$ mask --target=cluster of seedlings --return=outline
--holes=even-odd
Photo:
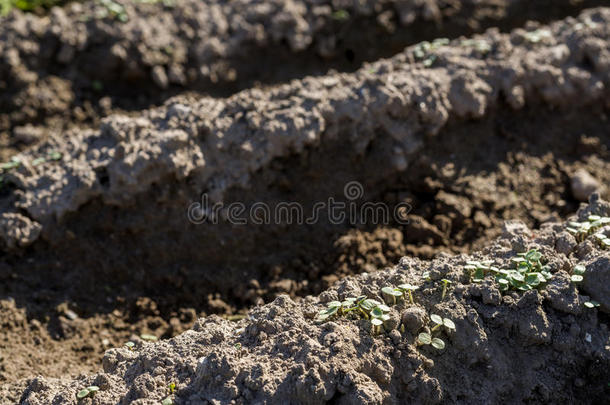
[[[21,159],[17,156],[13,156],[9,162],[0,163],[0,189],[5,182],[5,176],[11,171],[20,167],[23,163]],[[59,161],[62,157],[62,153],[55,151],[50,151],[44,156],[38,157],[31,161],[31,166],[38,166],[48,161]]]
[[[569,222],[566,230],[574,236],[578,242],[583,242],[588,236],[593,235],[595,240],[600,246],[601,248],[606,249],[610,248],[610,238],[605,234],[604,229],[606,226],[610,225],[610,217],[608,217],[597,215],[590,215],[587,221],[583,222]]]
[[[440,332],[440,328],[444,328],[448,331],[455,331],[456,327],[454,323],[451,319],[447,318],[443,318],[436,314],[431,314],[430,319],[434,325],[430,330],[430,333],[426,332],[420,333],[417,338],[417,345],[430,345],[439,350],[445,349],[445,342],[441,339],[439,337],[435,337],[434,334],[436,331]]]
[[[515,257],[511,258],[511,262],[515,268],[509,269],[501,269],[493,265],[493,261],[468,261],[464,269],[468,272],[470,281],[475,283],[479,283],[483,281],[488,274],[493,275],[500,291],[505,292],[511,290],[526,291],[544,286],[549,281],[552,276],[549,266],[542,264],[542,254],[535,249],[524,253],[520,253]]]
[[[320,323],[326,321],[335,316],[354,316],[369,320],[371,324],[373,334],[379,334],[386,321],[390,320],[388,313],[392,310],[389,306],[381,302],[363,295],[356,297],[349,297],[342,301],[332,301],[328,303],[326,308],[320,311],[316,317],[316,322]],[[416,343],[418,346],[425,345],[431,345],[436,349],[441,350],[445,348],[445,342],[436,335],[441,331],[441,327],[449,331],[455,331],[456,327],[453,321],[435,314],[431,314],[430,321],[435,325],[430,328],[430,332],[423,332],[419,334]],[[381,292],[383,296],[388,298],[392,305],[396,305],[401,301],[407,302],[411,304],[415,304],[414,293],[420,287],[409,284],[401,284],[396,287],[387,286],[382,288]],[[401,329],[404,333],[404,325]],[[444,284],[445,289],[448,284]]]
[[[439,38],[432,41],[433,42],[425,41],[421,42],[414,46],[413,54],[416,59],[423,62],[421,63],[426,67],[432,66],[437,59],[437,56],[434,52],[440,48],[449,44],[450,40],[446,38]]]
[[[99,387],[97,386],[90,386],[81,390],[77,393],[77,397],[79,400],[82,399],[89,397],[94,397],[95,393],[99,391]]]
[[[552,38],[552,34],[550,30],[545,28],[540,28],[542,29],[537,29],[533,31],[527,32],[524,36],[527,41],[533,44],[536,44]]]
[[[491,47],[490,43],[485,40],[481,39],[465,39],[460,42],[460,46],[473,49],[477,52],[484,56],[491,52]]]

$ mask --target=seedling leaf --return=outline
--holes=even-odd
[[[440,316],[435,314],[431,314],[430,317],[431,321],[438,325],[442,325],[443,324],[443,320]]]
[[[452,330],[456,330],[456,327],[453,321],[447,318],[444,318],[443,321],[444,326],[449,329]]]
[[[443,350],[445,348],[445,344],[444,341],[439,338],[435,338],[431,340],[431,345],[435,348],[439,350]]]
[[[575,283],[578,283],[583,281],[583,276],[578,274],[575,274],[571,276],[571,281]]]
[[[583,275],[584,274],[586,270],[585,266],[581,265],[576,265],[573,270],[573,274],[579,275]]]
[[[432,340],[430,334],[423,332],[419,334],[417,340],[422,344],[430,344]]]
[[[141,334],[140,338],[143,340],[148,341],[157,341],[158,339],[155,335],[147,334]]]
[[[79,391],[77,395],[78,400],[79,399],[82,399],[88,396],[90,392],[89,391],[88,389],[84,389],[80,391]]]

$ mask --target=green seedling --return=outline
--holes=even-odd
[[[540,287],[549,280],[552,276],[548,265],[543,265],[541,261],[543,260],[542,254],[535,249],[520,253],[515,257],[511,258],[510,262],[514,265],[515,269],[498,269],[496,268],[490,269],[495,275],[495,279],[501,291],[508,291],[510,288],[521,291],[526,291]]]
[[[431,345],[435,348],[439,350],[443,350],[445,348],[445,344],[443,340],[439,338],[434,338],[428,333],[423,332],[418,335],[417,340],[417,345],[426,345],[430,344]]]
[[[608,217],[597,215],[589,215],[586,222],[576,222],[572,221],[567,224],[566,230],[574,236],[578,242],[583,242],[590,234],[596,234],[596,239],[602,241],[609,238],[601,232],[595,233],[600,229],[610,224],[610,217]],[[608,242],[608,246],[610,246],[610,242]]]
[[[395,288],[387,286],[388,287],[383,287],[381,291],[385,295],[390,296],[392,299],[392,305],[396,304],[398,298],[402,298],[403,296],[403,291],[398,288]]]
[[[371,310],[370,314],[371,318],[372,330],[373,334],[377,334],[381,331],[381,327],[386,321],[390,319],[389,315],[386,313],[390,311],[390,308],[383,304],[379,304]]]
[[[95,386],[90,386],[82,390],[77,393],[77,398],[79,399],[83,399],[87,397],[94,397],[95,393],[99,391],[99,387]]]
[[[445,343],[442,339],[433,336],[433,333],[439,329],[440,327],[444,327],[447,331],[455,331],[456,327],[453,321],[448,318],[443,318],[440,316],[435,314],[431,314],[430,319],[434,325],[430,330],[430,333],[423,332],[419,334],[416,343],[418,345],[424,345],[429,344],[436,348],[436,349],[441,350],[445,348]]]
[[[470,281],[477,283],[482,282],[488,272],[492,272],[497,273],[498,269],[497,267],[491,266],[493,263],[493,261],[490,260],[481,262],[477,261],[468,261],[464,269],[469,273],[469,277]]]
[[[153,342],[153,341],[157,341],[158,339],[155,335],[147,334],[141,334],[140,337],[143,340]]]
[[[579,283],[583,281],[584,280],[584,276],[583,276],[586,270],[586,268],[582,265],[575,265],[573,269],[573,273],[570,278],[571,278],[571,281],[575,283]]]
[[[67,2],[66,0],[0,0],[0,16],[3,16],[7,14],[13,9],[18,9],[23,11],[30,12],[45,9],[47,10],[54,6],[58,6],[63,4]]]
[[[415,286],[410,284],[401,284],[396,288],[399,290],[404,294],[407,294],[409,298],[410,304],[414,304],[413,292],[418,289],[419,289],[419,286]]]
[[[461,41],[460,45],[464,47],[468,47],[474,49],[481,54],[484,55],[488,54],[491,50],[491,46],[487,41],[479,39],[469,39]]]
[[[445,298],[447,291],[449,285],[453,283],[451,281],[446,279],[442,279],[441,281],[443,284],[443,286],[441,300]]]
[[[584,306],[588,308],[592,308],[599,307],[600,305],[600,303],[596,301],[592,300],[590,301],[588,301],[584,302]]]
[[[417,60],[421,60],[423,65],[426,67],[432,66],[437,59],[437,56],[434,52],[443,46],[448,45],[450,41],[446,38],[438,38],[431,42],[425,41],[421,42],[414,46],[413,54]]]
[[[100,4],[104,7],[103,11],[95,17],[102,19],[108,17],[115,18],[121,22],[127,22],[129,18],[125,7],[121,4],[113,0],[99,0]]]
[[[428,333],[423,332],[418,335],[417,342],[418,345],[426,345],[431,343],[432,338],[430,334]]]
[[[345,21],[349,19],[350,15],[348,11],[344,9],[340,9],[338,10],[337,10],[332,13],[332,17],[334,20],[341,21]]]
[[[430,317],[431,321],[435,324],[431,329],[431,332],[433,332],[442,326],[443,326],[448,330],[453,331],[457,330],[456,329],[454,322],[448,318],[443,318],[440,316],[435,314],[431,314]]]
[[[599,232],[593,235],[596,241],[600,246],[601,248],[605,249],[610,248],[610,238],[606,234],[602,232]]]
[[[13,169],[17,168],[21,165],[21,161],[17,156],[16,158],[15,156],[11,158],[11,161],[4,163],[0,164],[0,170],[6,172]]]
[[[338,313],[341,308],[342,308],[342,303],[338,301],[332,301],[327,304],[327,308],[319,312],[316,318],[317,322],[322,322],[327,320],[331,317]]]
[[[129,349],[129,350],[133,350],[134,346],[135,348],[135,343],[131,341],[129,341],[127,342],[123,345]]]
[[[552,38],[552,34],[550,30],[545,28],[541,28],[534,31],[528,32],[524,35],[526,40],[531,43],[535,44],[540,42],[546,39],[548,39]]]
[[[430,272],[428,271],[426,271],[422,273],[422,277],[427,281],[431,281]]]
[[[316,322],[323,322],[336,315],[346,315],[351,313],[359,315],[366,319],[370,319],[370,313],[375,307],[382,306],[388,308],[378,301],[373,299],[370,299],[363,295],[355,298],[351,297],[346,298],[343,302],[335,301],[329,302],[326,309],[320,311],[316,317]]]
[[[177,385],[173,382],[172,381],[169,385],[169,390],[170,394],[174,394],[176,386]]]

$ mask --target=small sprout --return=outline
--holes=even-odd
[[[449,330],[455,331],[456,327],[454,323],[451,319],[447,318],[443,318],[440,316],[435,314],[431,314],[430,317],[431,321],[435,324],[432,328],[431,331],[433,332],[439,328],[439,327],[444,326]]]
[[[344,9],[339,9],[332,13],[332,18],[338,21],[344,21],[350,18],[348,17],[350,16],[348,11]]]
[[[239,351],[240,351],[242,347],[241,343],[237,342],[239,343],[235,343],[234,345],[234,348]]]
[[[451,281],[446,279],[442,279],[441,281],[443,284],[443,288],[442,293],[441,300],[445,298],[448,286],[448,285],[452,283]]]
[[[422,273],[422,277],[427,281],[431,281],[430,272],[428,271],[426,271]]]
[[[483,55],[485,55],[491,51],[491,46],[487,41],[478,39],[469,39],[461,41],[460,45],[466,47],[471,47],[475,49],[475,50]]]
[[[538,43],[544,40],[544,39],[548,39],[552,38],[552,34],[550,30],[543,28],[534,31],[528,32],[524,35],[526,40],[534,44]]]
[[[379,333],[381,326],[382,324],[383,326],[383,320],[379,318],[373,318],[371,321],[371,323],[373,327],[373,333],[375,334]]]
[[[172,381],[169,385],[169,390],[170,394],[173,394],[175,390],[176,386],[177,385],[173,382]]]
[[[47,155],[48,160],[52,160],[55,161],[59,160],[62,158],[62,154],[60,152],[56,151],[50,151]]]
[[[588,308],[592,308],[599,307],[600,305],[600,303],[596,301],[590,300],[592,301],[588,301],[584,302],[584,306]]]
[[[456,327],[453,321],[447,318],[444,318],[443,321],[443,325],[448,329],[454,331],[456,330]]]
[[[5,163],[1,163],[0,166],[0,170],[4,171],[8,171],[12,169],[18,168],[21,164],[21,160],[15,156],[11,158],[11,161]]]
[[[443,320],[441,316],[435,314],[431,314],[430,317],[431,321],[436,324],[435,325],[431,330],[432,331],[436,330],[439,327],[443,325]]]
[[[392,297],[393,302],[391,303],[396,304],[396,303],[397,298],[403,297],[403,293],[400,289],[394,288],[388,286],[381,289],[382,293],[388,296]]]
[[[583,275],[584,274],[586,270],[585,266],[581,265],[575,265],[573,269],[573,274],[579,275]]]
[[[410,284],[400,284],[397,289],[401,290],[404,294],[405,292],[408,294],[409,300],[414,305],[413,292],[414,291],[420,288],[418,287],[420,286],[415,286]]]
[[[431,342],[431,345],[435,348],[439,350],[443,350],[445,348],[445,344],[444,341],[439,338],[433,338]]]
[[[583,281],[584,280],[583,276],[578,274],[575,274],[571,276],[571,281],[574,283],[579,283]]]
[[[33,166],[37,166],[41,164],[46,162],[46,158],[42,157],[40,157],[33,160],[32,163]]]
[[[173,405],[174,403],[171,397],[170,396],[166,397],[162,402],[162,405]]]
[[[351,306],[355,300],[355,299],[348,301],[344,301],[344,303],[337,301],[332,301],[327,304],[327,308],[319,312],[316,318],[316,322],[322,322],[328,319],[338,313],[339,309],[340,309],[344,306]]]
[[[133,350],[134,346],[135,348],[135,343],[131,341],[129,341],[127,342],[123,345],[129,349],[129,350]]]
[[[82,399],[88,397],[92,397],[96,394],[95,393],[99,391],[99,387],[95,386],[90,386],[82,390],[77,393],[77,397],[78,399]]]
[[[153,342],[153,341],[157,341],[158,339],[155,335],[147,334],[141,334],[140,337],[143,340]]]
[[[419,345],[426,345],[430,344],[431,345],[435,348],[439,350],[445,349],[445,345],[444,341],[439,338],[432,338],[432,336],[428,333],[423,332],[418,335],[416,344]]]

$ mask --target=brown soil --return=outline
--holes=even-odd
[[[200,319],[192,330],[173,339],[153,344],[139,341],[132,351],[124,347],[107,350],[103,360],[103,370],[88,376],[58,380],[40,377],[32,380],[22,397],[25,404],[65,403],[76,404],[75,392],[93,383],[101,389],[93,399],[84,400],[91,404],[145,402],[156,403],[168,397],[179,403],[306,403],[369,404],[416,402],[424,404],[514,401],[520,403],[603,403],[610,390],[607,385],[610,354],[607,347],[610,337],[607,314],[583,307],[583,302],[594,298],[610,304],[598,282],[609,275],[610,257],[588,241],[579,246],[558,222],[533,233],[525,225],[515,223],[476,257],[442,255],[430,262],[405,257],[394,268],[344,279],[318,297],[310,297],[297,303],[284,294],[269,304],[253,309],[246,320],[231,323],[214,316]],[[538,248],[554,276],[543,289],[502,294],[489,276],[482,284],[470,283],[463,269],[465,261],[489,259],[503,267],[523,248]],[[381,301],[380,288],[405,282],[419,284],[414,303],[385,301],[391,306],[386,332],[372,333],[369,321],[353,316],[340,316],[320,324],[312,320],[326,302],[362,294]],[[415,344],[415,338],[422,330],[440,337],[446,342],[443,350]],[[576,263],[585,265],[589,282],[577,287],[569,281],[571,269]],[[455,322],[455,332],[444,328],[434,332],[428,317],[434,312]],[[610,204],[595,199],[592,205],[578,214],[582,220],[592,213],[610,215]],[[440,278],[454,280],[444,298]],[[423,271],[429,271],[429,281],[422,277]],[[168,389],[173,382],[175,391]]]
[[[336,159],[341,144],[313,153],[296,166],[293,158],[281,159],[271,165],[269,177],[263,172],[250,195],[259,196],[262,189],[269,201],[313,201],[328,195],[340,197],[346,180],[360,180],[366,187],[367,199],[392,203],[405,198],[413,207],[410,224],[354,229],[320,225],[304,230],[299,227],[264,227],[243,229],[233,242],[221,247],[202,232],[187,235],[200,241],[202,250],[190,254],[198,268],[169,264],[147,268],[146,262],[165,262],[163,252],[139,254],[128,244],[111,253],[102,248],[109,243],[99,234],[114,238],[121,234],[117,224],[129,224],[126,234],[133,235],[133,225],[126,220],[135,214],[129,210],[108,210],[94,202],[72,220],[67,217],[65,226],[81,239],[83,233],[98,235],[93,243],[114,259],[105,262],[117,267],[93,273],[82,270],[96,267],[97,259],[83,260],[70,244],[51,248],[40,261],[22,266],[18,257],[1,268],[2,295],[13,299],[2,303],[3,340],[2,378],[8,382],[38,374],[56,377],[96,370],[105,351],[145,332],[163,338],[175,336],[189,327],[200,315],[240,313],[253,305],[271,301],[278,294],[287,293],[294,297],[320,293],[344,276],[384,268],[406,255],[429,258],[440,252],[466,252],[497,235],[504,220],[521,217],[531,227],[565,217],[579,206],[570,193],[570,176],[579,168],[586,168],[605,184],[610,183],[609,134],[601,112],[575,111],[566,115],[537,109],[528,113],[490,116],[483,122],[463,123],[434,139],[409,171],[384,178],[380,160],[383,154],[372,145],[364,157],[345,157],[350,163]],[[174,234],[175,243],[165,242],[165,249],[174,250],[189,242]],[[227,200],[248,202],[248,196],[237,190]],[[542,135],[524,146],[521,140],[532,132]],[[161,231],[166,224],[164,217],[149,225]],[[82,217],[97,217],[99,222],[82,223]],[[288,164],[292,168],[288,175],[277,177]],[[151,212],[162,212],[163,208],[156,203]],[[62,271],[52,271],[55,260]],[[66,261],[74,265],[67,268],[58,263]],[[469,135],[469,143],[463,143],[464,133]],[[351,168],[342,174],[337,167]],[[369,175],[375,166],[379,175]],[[104,229],[112,223],[112,234]],[[167,215],[179,217],[180,211]],[[145,201],[153,195],[140,197]]]
[[[606,395],[604,368],[608,363],[607,314],[595,312],[578,318],[542,304],[545,295],[516,297],[495,315],[481,296],[495,294],[492,288],[472,289],[450,302],[433,305],[434,286],[424,288],[424,307],[440,309],[460,319],[464,332],[430,373],[421,373],[436,364],[430,351],[423,360],[412,346],[399,347],[392,336],[365,348],[370,335],[354,324],[341,324],[344,329],[307,326],[315,299],[307,296],[321,294],[322,303],[369,276],[346,277],[393,267],[403,256],[437,260],[429,266],[456,275],[464,258],[444,256],[481,250],[500,234],[504,220],[518,218],[533,230],[569,217],[583,202],[571,185],[580,168],[596,178],[602,198],[610,199],[610,144],[608,91],[579,106],[574,95],[561,107],[539,95],[536,82],[525,108],[517,109],[503,98],[476,117],[452,111],[439,133],[421,137],[421,146],[404,167],[392,160],[398,140],[376,127],[364,143],[349,122],[335,123],[336,135],[274,158],[255,169],[244,184],[237,181],[223,193],[224,204],[264,202],[272,206],[281,201],[298,201],[310,213],[314,204],[332,197],[345,202],[344,187],[351,180],[361,183],[366,194],[356,202],[383,202],[391,208],[402,202],[410,205],[409,224],[332,224],[325,218],[313,225],[273,225],[189,224],[185,219],[186,206],[213,182],[202,185],[198,170],[182,178],[167,173],[121,202],[107,200],[115,181],[102,163],[94,169],[101,192],[56,216],[46,213],[42,221],[18,203],[27,190],[86,193],[77,188],[53,188],[27,167],[0,190],[0,214],[18,214],[41,222],[41,237],[26,247],[3,246],[0,254],[0,401],[37,404],[74,401],[73,384],[114,384],[134,352],[111,350],[106,356],[105,375],[71,381],[76,375],[98,371],[105,351],[149,333],[163,339],[177,336],[194,325],[199,333],[209,326],[221,335],[236,326],[214,317],[196,320],[214,313],[234,320],[249,316],[272,319],[268,313],[293,304],[285,296],[270,306],[257,307],[285,293],[305,308],[292,325],[282,313],[282,326],[307,329],[318,338],[351,341],[341,356],[366,353],[367,362],[349,378],[372,378],[374,383],[355,381],[352,386],[367,388],[357,392],[332,384],[314,395],[312,401],[343,403],[418,400],[467,402],[515,399],[527,402],[576,401],[593,403]],[[140,81],[151,93],[136,100],[121,93],[121,85],[104,87],[112,103],[80,86],[82,72],[55,71],[52,65],[20,97],[27,104],[42,94],[50,94],[50,104],[22,116],[13,92],[0,101],[15,104],[0,116],[0,131],[33,121],[35,138],[32,155],[58,147],[66,157],[58,165],[69,173],[84,142],[87,156],[118,126],[122,137],[143,136],[120,126],[145,114],[159,129],[174,125],[168,117],[174,105],[196,106],[193,96],[182,95],[155,111],[130,113],[132,118],[110,117],[91,138],[71,136],[88,132],[77,130],[55,138],[47,134],[74,125],[97,126],[102,116],[125,109],[136,110],[182,91],[213,92],[216,88],[201,78],[188,84],[160,90]],[[311,49],[297,52],[287,51],[276,58],[254,49],[279,67],[272,69],[261,88],[286,109],[300,93],[287,85],[267,88],[267,84],[308,73],[322,74],[331,67],[353,71],[353,65],[395,51],[399,46],[440,35],[456,36],[494,25],[506,29],[522,23],[527,13],[519,17],[509,8],[508,17],[483,14],[439,28],[414,28],[409,36],[399,29],[388,45],[346,63],[340,56],[321,62]],[[544,379],[535,371],[527,378],[545,380],[538,386],[528,383],[521,396],[514,396],[519,382],[511,379],[506,387],[473,387],[477,378],[486,379],[486,357],[472,362],[467,387],[451,393],[439,387],[459,387],[455,372],[466,359],[457,352],[485,340],[493,331],[507,334],[518,328],[520,338],[491,337],[488,349],[500,359],[520,358],[505,369],[494,359],[494,376],[521,369],[535,349],[518,350],[520,344],[544,345],[538,363],[553,357]],[[228,402],[232,397],[223,390],[239,390],[242,402],[283,400],[295,393],[274,385],[275,392],[249,397],[240,382],[214,391],[207,379],[215,372],[237,373],[234,363],[196,374],[167,371],[167,378],[181,378],[179,396],[186,403],[204,399]],[[95,401],[129,402],[139,398],[158,399],[159,391],[146,388],[145,370],[140,369],[112,395]],[[561,362],[553,350],[576,351],[578,345],[571,335],[574,328],[594,330],[595,344],[581,360],[572,356]],[[562,74],[572,68],[601,76],[607,86],[610,80],[602,62],[580,55],[559,68]],[[560,330],[553,336],[572,342],[552,349],[543,330],[531,331],[517,319],[523,310],[533,325]],[[261,96],[255,91],[239,93],[223,107],[232,121],[240,122],[240,104]],[[205,337],[206,348],[184,356],[176,370],[207,354],[219,342]],[[541,237],[530,242],[544,246],[557,261],[585,257],[554,252],[554,244]],[[596,384],[588,397],[578,382],[562,395],[558,395],[578,374]],[[228,92],[251,86],[256,75],[243,71]],[[261,340],[259,330],[249,329],[242,343],[248,351]],[[335,51],[344,55],[358,37],[352,29]],[[5,137],[4,157],[25,146],[14,142],[14,133]],[[368,282],[380,286],[400,269],[376,274]],[[572,12],[584,4],[553,8],[548,19]],[[607,21],[602,19],[604,40],[585,42],[608,50]],[[333,370],[325,377],[313,376],[311,385],[346,376]],[[565,300],[582,300],[569,284],[562,283]],[[438,64],[453,76],[456,68],[450,54]],[[380,364],[401,357],[396,348],[409,356],[397,362],[395,373]],[[307,362],[296,366],[290,362],[291,377],[308,368]],[[324,361],[337,368],[331,357],[315,359],[317,374]],[[55,385],[41,378],[25,384],[36,375],[63,379]],[[488,37],[506,46],[507,38],[491,32]],[[413,63],[405,54],[386,64]],[[501,241],[487,251],[502,258]],[[183,129],[193,122],[181,116],[177,126]],[[412,259],[419,277],[425,262]],[[540,8],[534,7],[531,17],[542,20]],[[129,383],[145,374],[128,394]],[[298,401],[312,394],[304,387]],[[278,341],[277,331],[264,332]],[[238,67],[243,58],[228,59]],[[388,354],[378,359],[370,350]],[[209,113],[205,120],[224,119]],[[154,363],[167,354],[154,354]],[[490,323],[481,326],[478,315]],[[262,344],[260,356],[269,355]],[[551,238],[560,238],[558,227]],[[586,36],[596,29],[585,27]],[[227,170],[234,163],[218,166]],[[500,351],[508,343],[512,350]]]
[[[95,2],[71,3],[63,9],[55,8],[48,16],[38,17],[14,11],[0,26],[0,141],[0,160],[5,161],[19,151],[69,129],[97,126],[102,118],[118,112],[136,115],[139,110],[160,104],[177,94],[226,96],[246,88],[267,86],[311,75],[322,75],[330,70],[355,71],[364,62],[390,56],[417,42],[443,37],[456,38],[494,27],[506,32],[531,20],[543,23],[577,14],[581,9],[604,5],[604,0],[548,0],[535,2],[520,0],[449,1],[427,0],[412,3],[393,0],[361,2],[352,6],[341,2],[304,0],[292,3],[274,0],[260,9],[246,3],[215,1],[202,5],[194,0],[181,0],[173,7],[127,0],[123,3],[130,20],[124,24],[112,18],[100,18],[105,8]],[[346,20],[333,18],[336,9],[349,12]],[[208,42],[197,42],[192,38],[208,38]],[[154,69],[163,71],[160,80]]]

